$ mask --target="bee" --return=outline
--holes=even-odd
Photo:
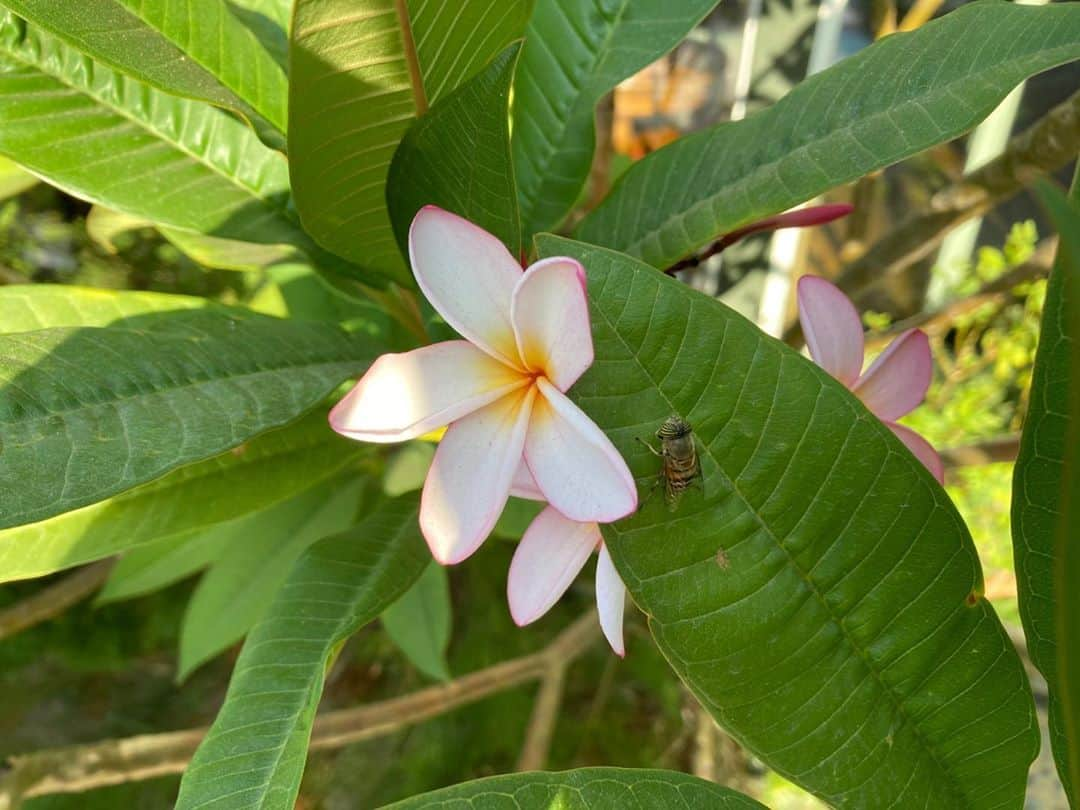
[[[661,445],[661,449],[657,450],[644,440],[637,439],[653,453],[662,459],[662,466],[656,486],[664,485],[665,498],[670,510],[675,511],[682,496],[697,478],[700,485],[701,472],[691,425],[678,415],[672,415],[665,420],[655,434]]]

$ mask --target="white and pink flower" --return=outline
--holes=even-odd
[[[930,471],[940,483],[944,480],[943,465],[937,452],[920,434],[895,422],[922,403],[931,382],[933,365],[928,338],[920,329],[911,329],[898,336],[863,373],[864,341],[862,324],[854,305],[835,285],[819,277],[803,276],[798,283],[799,317],[810,354],[816,363],[855,394],[909,449]]]
[[[575,548],[571,563],[601,546],[597,524],[619,519],[637,510],[637,488],[626,463],[605,434],[564,394],[594,361],[583,267],[571,258],[555,257],[542,260],[523,270],[499,239],[457,216],[430,205],[417,213],[409,232],[409,256],[420,289],[443,318],[464,338],[379,358],[329,415],[332,428],[347,437],[370,442],[402,442],[448,424],[424,483],[420,508],[420,527],[437,562],[455,564],[469,557],[490,534],[517,478],[550,505],[523,536],[511,575],[510,601],[520,625],[541,616],[569,586],[566,550]],[[624,587],[601,547],[602,587],[605,594],[601,621],[606,634],[617,616],[620,655]]]

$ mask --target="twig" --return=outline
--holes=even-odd
[[[946,468],[953,468],[1003,462],[1014,461],[1018,453],[1020,441],[1020,434],[1010,434],[989,439],[968,445],[946,448],[940,451],[941,458]]]
[[[546,765],[562,699],[566,668],[564,665],[556,663],[548,670],[541,682],[516,768],[520,772],[536,770],[542,770]]]
[[[321,714],[315,719],[310,748],[314,750],[333,748],[378,737],[527,682],[538,680],[555,668],[564,667],[582,655],[599,637],[599,624],[593,611],[566,628],[543,650],[483,669],[452,681],[378,703]],[[10,758],[10,770],[0,781],[0,810],[13,809],[21,800],[48,794],[81,792],[105,786],[142,780],[183,771],[208,729],[203,727],[181,731],[139,736],[46,750]]]
[[[1053,109],[1026,131],[1013,137],[1002,155],[961,180],[933,195],[928,212],[909,219],[889,232],[843,269],[835,281],[858,306],[865,304],[875,288],[884,281],[902,274],[936,250],[947,233],[967,220],[984,214],[998,203],[1021,190],[1036,176],[1057,170],[1073,159],[1080,148],[1080,91]],[[803,341],[799,325],[796,321],[785,331],[784,340],[792,345],[801,345]]]
[[[57,616],[69,607],[95,592],[106,580],[114,564],[114,560],[105,560],[81,568],[58,582],[44,588],[27,598],[0,611],[0,639],[8,638],[30,627]]]
[[[1041,241],[1032,256],[1026,261],[984,285],[972,295],[949,303],[939,309],[920,313],[898,322],[885,331],[868,334],[866,342],[869,347],[883,345],[909,329],[918,327],[931,334],[947,331],[957,318],[973,311],[988,302],[1006,297],[1017,285],[1046,276],[1052,263],[1056,247],[1056,236]]]

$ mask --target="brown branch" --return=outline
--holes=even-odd
[[[556,663],[548,670],[541,682],[516,768],[519,772],[541,770],[545,767],[550,750],[551,742],[557,722],[559,710],[562,702],[566,668],[563,664]]]
[[[887,280],[907,272],[916,262],[929,256],[936,250],[949,232],[970,219],[981,216],[1000,202],[1023,189],[1037,176],[1055,171],[1073,160],[1080,149],[1080,91],[1053,109],[1029,129],[1010,140],[1004,153],[958,182],[940,191],[932,198],[929,211],[905,221],[868,248],[863,255],[848,264],[834,281],[847,292],[857,306],[864,305],[876,286]],[[784,340],[792,345],[801,345],[803,341],[800,325],[796,321],[785,331]]]
[[[1032,256],[1026,261],[984,285],[976,292],[970,296],[950,302],[937,310],[922,312],[896,323],[887,330],[867,335],[867,346],[872,347],[884,345],[900,334],[912,328],[921,328],[929,334],[936,334],[947,331],[956,319],[973,311],[991,301],[1004,299],[1017,285],[1047,276],[1056,250],[1056,236],[1041,241]]]
[[[968,445],[946,448],[939,452],[946,469],[1002,462],[1014,461],[1018,454],[1020,439],[1020,434],[1008,434]]]
[[[44,588],[27,598],[0,611],[0,639],[8,638],[28,628],[52,618],[96,591],[106,580],[114,564],[114,560],[105,560],[81,568],[58,582]]]
[[[599,636],[599,627],[595,612],[590,612],[567,628],[542,650],[410,694],[373,704],[324,713],[315,719],[310,746],[312,750],[333,748],[378,737],[524,683],[541,679],[554,668],[563,668],[583,654]],[[138,781],[183,771],[208,729],[203,727],[180,731],[132,737],[40,751],[10,758],[10,770],[0,781],[0,810],[9,810],[25,799],[48,794],[80,792],[110,785]]]

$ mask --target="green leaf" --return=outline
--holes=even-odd
[[[383,810],[506,810],[588,810],[595,808],[632,808],[636,810],[760,810],[765,806],[742,794],[691,775],[674,771],[596,767],[552,773],[534,772],[489,777],[455,785],[388,805]]]
[[[435,446],[431,441],[417,440],[407,443],[394,453],[386,464],[383,480],[383,491],[389,496],[394,497],[422,488],[435,453]]]
[[[100,327],[153,313],[173,313],[197,310],[219,311],[223,313],[235,312],[200,297],[138,291],[122,291],[67,285],[30,284],[0,286],[0,333],[24,332],[54,328]]]
[[[128,317],[102,327],[54,328],[0,335],[0,437],[5,461],[0,468],[0,529],[36,521],[104,499],[194,461],[211,457],[268,429],[284,424],[316,405],[348,377],[363,371],[378,350],[372,341],[350,337],[333,325],[281,320],[236,310],[181,310]]]
[[[220,555],[232,533],[233,520],[207,529],[198,529],[144,544],[123,554],[111,571],[108,580],[95,599],[95,604],[100,605],[137,597],[156,591],[184,579],[205,568]]]
[[[407,253],[408,230],[417,211],[426,204],[433,204],[462,216],[501,239],[513,255],[520,255],[521,234],[510,149],[508,108],[511,85],[520,44],[514,43],[506,48],[485,70],[442,99],[405,134],[390,166],[387,184],[387,204],[397,240],[403,253]]]
[[[1049,688],[1049,720],[1051,745],[1060,778],[1073,805],[1080,780],[1080,636],[1080,603],[1077,599],[1075,583],[1080,580],[1080,559],[1076,550],[1080,476],[1075,472],[1080,462],[1080,282],[1080,178],[1074,182],[1070,201],[1050,186],[1042,186],[1040,194],[1060,235],[1058,254],[1049,277],[1034,366],[1028,410],[1014,472],[1011,520],[1019,607],[1031,660],[1045,677]]]
[[[72,49],[164,92],[221,106],[249,119],[264,141],[276,148],[283,147],[286,122],[287,86],[285,72],[256,37],[221,0],[84,0],[74,3],[47,0],[4,0],[4,5],[25,19],[65,41]]]
[[[676,412],[693,424],[705,490],[691,489],[674,514],[655,496],[632,518],[604,527],[605,541],[623,579],[673,668],[720,723],[779,772],[837,807],[1019,807],[1039,740],[1033,702],[1019,657],[982,591],[982,573],[970,535],[945,492],[896,437],[847,390],[822,370],[730,309],[627,256],[555,237],[538,238],[542,255],[576,256],[587,270],[596,360],[571,395],[614,441],[636,476],[643,499],[658,475],[657,459],[636,440],[649,437],[666,417]],[[722,548],[729,565],[716,564]]]
[[[0,201],[15,196],[39,183],[38,178],[27,172],[16,164],[4,158],[0,158]]]
[[[462,0],[448,5],[438,0],[297,0],[291,43],[289,151],[293,185],[298,210],[307,229],[322,246],[367,268],[408,283],[406,264],[398,250],[385,202],[387,173],[397,144],[416,117],[479,71],[523,31],[532,0]]]
[[[381,620],[386,633],[418,670],[432,678],[443,681],[451,680],[446,655],[451,636],[452,614],[448,576],[445,567],[432,562],[413,585],[382,613]]]
[[[658,267],[665,267],[721,234],[796,205],[827,190],[962,134],[982,120],[1016,85],[1033,74],[1080,57],[1080,4],[1066,3],[1035,7],[991,0],[970,3],[910,33],[892,35],[801,83],[778,103],[737,123],[722,123],[683,138],[631,166],[605,200],[581,222],[576,235],[582,240],[620,250]]]
[[[359,271],[320,250],[303,231],[289,205],[288,165],[283,155],[263,145],[244,124],[223,111],[202,103],[171,96],[98,64],[59,39],[0,10],[0,154],[7,155],[52,184],[76,196],[159,225],[247,242],[293,245],[327,268],[354,275]]]
[[[360,495],[361,479],[351,477],[313,488],[289,500],[233,522],[223,550],[200,581],[187,606],[181,628],[177,678],[182,681],[196,668],[225,650],[243,637],[268,608],[298,558],[312,544],[353,524]]]
[[[315,711],[321,695],[324,673],[340,645],[354,632],[377,616],[417,579],[431,558],[418,529],[418,496],[412,495],[382,501],[354,528],[315,544],[301,557],[264,618],[250,632],[238,660],[223,707],[182,778],[177,810],[190,810],[211,805],[220,810],[231,808],[291,810],[298,790]]]
[[[576,201],[589,173],[595,144],[594,114],[597,103],[622,80],[633,75],[676,46],[716,4],[718,0],[690,0],[675,6],[666,0],[603,0],[597,3],[581,3],[574,0],[539,0],[527,26],[522,60],[514,86],[513,162],[516,170],[524,236],[559,225]]]
[[[181,468],[153,482],[107,500],[40,522],[0,531],[0,581],[36,577],[157,541],[215,525],[273,504],[334,475],[367,452],[365,446],[340,437],[327,428],[325,412],[320,410],[292,425],[268,433],[222,455]]]
[[[288,68],[288,32],[292,10],[292,0],[227,0],[230,11],[257,37],[267,51],[287,74]]]

